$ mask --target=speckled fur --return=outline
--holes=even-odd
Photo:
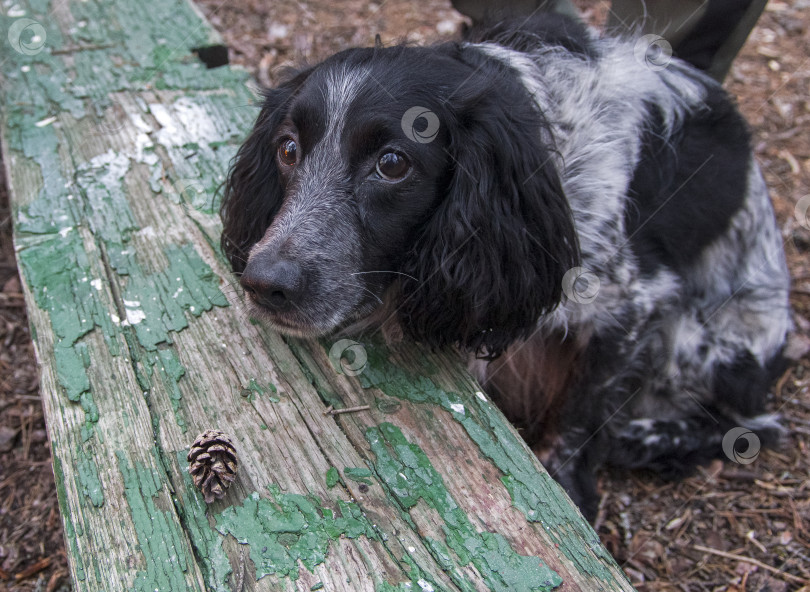
[[[548,423],[533,417],[533,438],[554,475],[563,482],[591,515],[594,510],[592,471],[603,462],[632,467],[649,467],[678,474],[689,469],[673,459],[682,455],[698,461],[720,455],[723,432],[736,424],[758,430],[763,439],[772,441],[780,428],[772,415],[747,416],[730,400],[717,400],[715,373],[720,364],[733,364],[741,352],[750,353],[761,367],[776,366],[790,325],[788,305],[789,278],[768,193],[755,160],[735,164],[749,176],[742,208],[733,215],[728,228],[685,271],[662,267],[650,276],[641,273],[624,223],[625,211],[633,206],[627,190],[639,162],[640,146],[652,103],[663,114],[664,132],[670,134],[704,106],[705,90],[716,83],[677,60],[661,71],[650,70],[635,58],[633,41],[594,39],[600,58],[586,59],[554,47],[527,54],[487,42],[476,47],[513,68],[550,122],[565,193],[571,206],[582,256],[582,266],[599,277],[600,289],[593,302],[581,303],[569,299],[539,321],[536,334],[506,351],[506,359],[525,349],[559,348],[558,334],[565,333],[581,348],[581,358],[589,356],[586,341],[608,334],[614,361],[601,380],[569,381],[564,390],[537,398],[542,405],[549,398],[568,398],[568,409]],[[470,364],[483,384],[492,386],[505,407],[524,404],[524,399],[544,390],[542,378],[534,387],[516,388],[522,368],[474,361]],[[760,393],[753,411],[760,412],[765,392]],[[582,423],[595,406],[598,410],[589,423]]]

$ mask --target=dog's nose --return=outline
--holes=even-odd
[[[248,263],[240,279],[241,285],[261,304],[272,310],[279,311],[287,308],[298,300],[303,292],[305,283],[303,270],[296,264],[286,260],[277,261],[268,265],[257,260]]]

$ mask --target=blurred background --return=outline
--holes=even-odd
[[[782,414],[790,434],[783,450],[762,452],[751,465],[717,461],[683,482],[667,483],[650,474],[607,471],[601,477],[602,502],[595,529],[639,591],[730,592],[765,592],[810,591],[810,305],[810,9],[810,0],[770,1],[724,81],[754,130],[756,153],[769,183],[794,282],[791,297],[797,330],[788,352],[793,364],[774,389],[770,410]],[[70,590],[46,430],[39,398],[38,376],[12,247],[10,214],[4,178],[0,173],[0,589],[49,592]],[[318,61],[346,47],[373,45],[376,33],[386,45],[400,42],[427,43],[456,38],[466,18],[453,9],[449,0],[342,0],[338,1],[196,0],[199,7],[228,44],[231,62],[247,69],[261,85],[273,85],[283,67]],[[610,5],[608,0],[575,0],[584,19],[598,29],[607,23]],[[725,557],[695,550],[695,544],[724,552]]]

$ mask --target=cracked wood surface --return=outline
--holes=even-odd
[[[3,100],[2,145],[12,199],[16,246],[36,348],[74,590],[633,590],[577,511],[451,353],[428,354],[406,343],[391,351],[373,335],[354,342],[288,340],[249,321],[217,244],[219,231],[215,193],[230,160],[256,114],[246,75],[234,67],[207,69],[190,50],[221,43],[193,6],[181,0],[135,3],[122,0],[33,1],[0,7],[4,44],[0,72]],[[240,459],[239,475],[225,498],[207,507],[189,479],[185,455],[196,434],[210,428],[224,429],[234,439]],[[337,409],[368,405],[369,410],[325,416],[329,405]]]

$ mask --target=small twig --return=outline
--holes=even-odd
[[[763,554],[767,554],[768,552],[765,546],[763,545],[755,538],[755,534],[753,530],[750,530],[745,536],[745,538],[758,548]]]
[[[52,557],[45,557],[22,571],[15,574],[15,580],[18,582],[34,575],[47,568],[52,562]]]
[[[594,531],[598,532],[604,520],[606,512],[607,501],[610,493],[606,491],[602,496],[599,503],[598,507],[597,514],[593,527]]]
[[[700,545],[693,545],[693,548],[699,551],[712,554],[729,559],[751,564],[771,572],[782,578],[804,584],[810,584],[810,580],[793,575],[777,568],[771,566],[753,558],[718,550]]]
[[[337,415],[346,413],[350,413],[362,411],[370,410],[370,405],[362,405],[358,406],[340,409],[333,409],[328,412],[329,415]]]
[[[324,409],[323,415],[329,415],[331,414],[333,410],[333,406],[331,405],[329,405],[325,411]]]

